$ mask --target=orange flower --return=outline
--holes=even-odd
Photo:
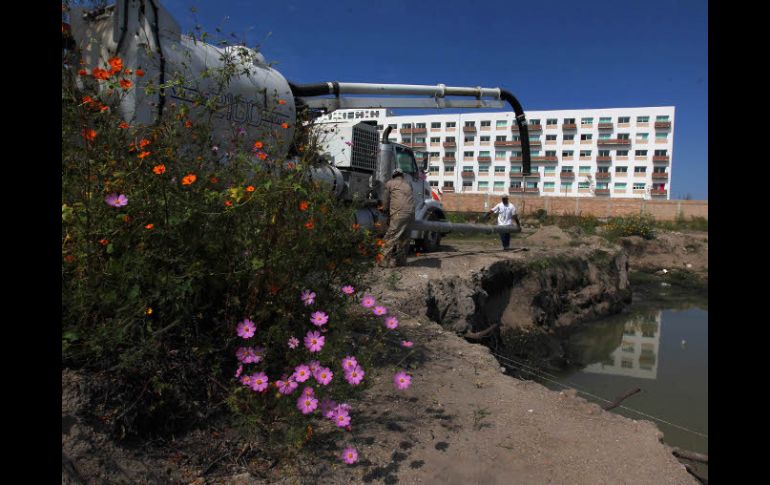
[[[299,205],[299,210],[301,211],[305,211],[307,210],[309,206],[309,202],[307,201],[301,201]]]
[[[121,59],[117,57],[113,57],[108,60],[108,63],[111,67],[111,74],[114,74],[121,71],[123,68],[123,63]]]
[[[129,215],[125,215],[123,219],[125,223],[127,223],[131,221],[131,217]]]
[[[312,218],[304,225],[308,230],[312,230],[314,227],[314,222]]]
[[[182,185],[191,185],[197,180],[197,176],[191,173],[183,177],[182,181]]]
[[[65,261],[69,263],[72,263],[74,260],[75,259],[73,255],[66,255],[64,258]]]
[[[82,99],[82,103],[85,104],[89,104],[94,103],[94,101],[92,97],[88,96],[84,96]]]
[[[210,177],[210,181],[213,185],[214,184],[218,183],[218,179],[214,176],[212,176]]]
[[[290,170],[295,168],[295,163],[291,162],[288,162],[287,165],[287,169],[289,169]]]
[[[228,200],[229,201],[225,201],[224,204],[227,207],[232,207],[233,203],[232,202]]]
[[[260,141],[256,141],[253,146],[255,150],[256,149],[262,149],[263,147],[263,143]]]
[[[135,72],[136,76],[140,77],[144,76],[144,71],[141,69],[137,69]]]
[[[129,128],[129,124],[125,122],[122,122],[117,126],[121,129],[127,129]]]
[[[150,315],[153,313],[153,309],[150,307],[148,307],[145,312],[145,314],[149,316]]]
[[[107,246],[109,242],[108,239],[104,238],[100,240],[99,239],[99,243],[103,246]]]
[[[246,191],[249,192],[253,192],[255,189],[255,187],[251,185],[250,185],[246,187]]]
[[[108,107],[109,106],[103,105],[98,109],[102,112],[106,111],[110,108]]]
[[[122,79],[120,82],[120,86],[124,89],[128,89],[132,86],[132,82],[131,81],[126,79]]]
[[[284,100],[278,100],[278,104],[281,105],[285,105],[286,103],[286,101]]]
[[[99,68],[93,68],[92,70],[92,74],[94,78],[102,80],[106,80],[110,78],[110,73],[107,71],[103,69]]]
[[[288,129],[289,128],[289,124],[285,122],[281,124],[281,127],[285,129]]]
[[[124,68],[123,74],[130,75],[134,72],[130,69],[126,68],[125,70]]]
[[[92,141],[96,138],[97,134],[96,130],[90,129],[83,129],[82,134],[83,137],[88,141]]]
[[[266,154],[263,152],[262,152],[258,154],[258,156],[261,160],[265,160],[267,158],[267,154]]]
[[[150,155],[153,152],[147,151],[142,151],[138,156],[139,159],[142,159]]]
[[[376,245],[380,247],[384,247],[385,245],[384,240],[380,239],[377,239],[376,241]]]
[[[151,143],[150,140],[145,139],[141,139],[139,143],[139,148],[142,149],[144,148]]]
[[[191,128],[192,126],[192,122],[189,120],[187,120],[184,125],[187,128]]]
[[[379,263],[380,262],[383,260],[383,254],[379,253],[375,255],[375,261]]]
[[[360,228],[360,224],[354,223],[352,226],[352,227],[354,230],[358,230]]]
[[[88,74],[87,70],[83,69],[81,69],[78,71],[78,75],[81,76],[87,76]]]
[[[153,168],[153,172],[158,175],[165,173],[166,169],[165,165],[163,164],[158,164],[160,165],[157,165]]]
[[[151,224],[144,225],[145,229],[149,230],[153,229],[154,225],[155,224],[149,223]]]

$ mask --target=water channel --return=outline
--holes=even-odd
[[[707,295],[693,294],[677,294],[669,289],[647,289],[634,293],[634,302],[620,314],[584,324],[561,337],[562,353],[559,366],[516,360],[522,365],[511,369],[516,376],[537,381],[554,390],[563,390],[567,387],[578,390],[580,396],[601,405],[613,400],[631,389],[640,388],[641,392],[630,397],[612,411],[633,419],[653,421],[664,434],[664,442],[672,446],[708,454],[708,310]],[[695,469],[707,476],[707,467],[699,464]]]

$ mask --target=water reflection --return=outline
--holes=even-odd
[[[650,313],[641,313],[630,315],[627,321],[617,323],[618,326],[622,324],[622,336],[618,346],[605,358],[598,362],[580,361],[587,366],[581,372],[589,373],[618,375],[648,379],[657,379],[658,360],[661,332],[661,311]]]

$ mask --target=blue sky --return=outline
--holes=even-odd
[[[708,2],[701,0],[661,0],[629,1],[519,0],[475,2],[454,0],[368,1],[339,0],[329,3],[313,1],[203,0],[164,0],[164,4],[188,33],[196,23],[189,7],[197,8],[197,22],[211,34],[218,26],[224,34],[234,33],[249,46],[260,45],[264,55],[286,79],[299,83],[329,81],[438,84],[508,88],[527,110],[538,110],[672,105],[676,107],[671,192],[672,199],[688,194],[697,199],[708,199]]]

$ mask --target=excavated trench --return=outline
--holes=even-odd
[[[422,303],[426,316],[444,327],[490,347],[496,354],[513,355],[561,368],[566,363],[566,350],[563,346],[564,335],[578,324],[620,312],[631,300],[631,290],[628,279],[629,264],[627,254],[621,249],[592,248],[563,250],[544,257],[538,255],[528,258],[499,260],[470,273],[450,275],[427,282]]]

